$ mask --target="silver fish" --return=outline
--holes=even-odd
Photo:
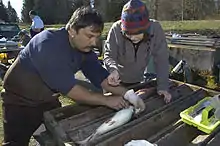
[[[64,146],[72,146],[72,144],[68,143],[64,143]]]
[[[130,108],[123,109],[119,111],[110,119],[105,121],[102,125],[97,128],[95,132],[85,139],[85,140],[75,142],[78,144],[82,145],[86,145],[85,146],[89,143],[88,142],[92,140],[96,137],[103,134],[108,132],[123,125],[129,121],[131,119],[134,112],[134,107],[132,106],[128,107]]]

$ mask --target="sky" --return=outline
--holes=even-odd
[[[4,5],[7,7],[7,5],[8,1],[10,1],[10,2],[12,6],[16,11],[19,18],[21,18],[21,11],[23,3],[23,0],[8,0],[3,0]]]

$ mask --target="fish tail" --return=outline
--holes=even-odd
[[[76,144],[83,146],[88,146],[89,145],[89,141],[90,141],[95,138],[96,134],[97,133],[94,133],[92,134],[88,137],[85,139],[80,141],[76,141]]]

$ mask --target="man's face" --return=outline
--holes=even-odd
[[[72,46],[72,47],[76,47],[79,50],[83,52],[88,52],[92,50],[97,44],[96,43],[101,34],[100,32],[94,32],[94,27],[90,26],[86,27],[78,30],[78,32],[77,33],[74,29],[70,28],[69,32],[68,30],[69,35],[69,39],[70,43]]]
[[[140,33],[142,34],[130,35],[126,34],[124,35],[134,43],[137,43],[141,41],[144,37],[144,33]]]

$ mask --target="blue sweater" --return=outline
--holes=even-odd
[[[25,49],[21,51],[19,55],[19,59],[23,67],[32,72],[39,75],[44,82],[48,87],[56,92],[59,92],[65,95],[71,90],[76,83],[75,77],[75,73],[81,69],[83,73],[96,87],[99,87],[102,82],[109,74],[102,66],[98,60],[96,55],[92,50],[88,53],[81,52],[76,49],[71,47],[69,43],[68,36],[68,32],[63,28],[56,31],[52,31],[46,30],[42,32],[31,40],[29,44],[25,48]]]

